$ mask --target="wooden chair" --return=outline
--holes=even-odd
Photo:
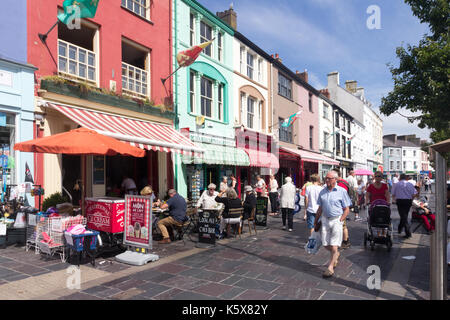
[[[184,242],[184,237],[185,233],[189,230],[190,227],[193,223],[194,217],[197,212],[197,209],[194,207],[188,207],[187,210],[186,215],[188,219],[182,224],[182,226],[176,228],[177,232],[177,236],[176,239],[181,240]]]
[[[257,234],[255,219],[256,208],[253,208],[250,216],[247,220],[248,222],[248,226],[250,235],[252,234],[250,224],[251,221],[253,224],[254,229],[256,236]],[[242,223],[245,224],[245,221]]]
[[[234,223],[239,225],[236,227],[235,228],[234,236],[236,237],[236,232],[238,232],[239,236],[240,240],[241,239],[242,223],[244,209],[242,208],[236,208],[234,209],[229,209],[229,213],[232,214],[240,214],[240,219],[239,223]],[[230,230],[231,224],[227,223],[227,234],[230,234]]]

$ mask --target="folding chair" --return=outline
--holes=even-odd
[[[247,219],[250,236],[252,234],[250,224],[250,222],[253,222],[253,226],[254,228],[255,234],[257,234],[255,218],[256,208],[253,208],[250,217]],[[244,226],[245,222],[245,220],[243,223]]]
[[[239,224],[238,225],[238,227],[235,227],[234,237],[235,236],[236,238],[236,232],[238,232],[239,236],[240,240],[241,239],[242,223],[244,209],[242,208],[237,208],[233,209],[229,209],[229,213],[232,214],[240,214],[240,219],[238,223],[232,223],[235,225]],[[230,234],[230,228],[232,224],[231,224],[227,223],[227,234]]]
[[[176,228],[177,230],[177,235],[176,239],[179,240],[183,240],[184,243],[184,236],[189,229],[190,227],[193,223],[193,217],[196,213],[197,211],[195,207],[191,207],[189,208],[188,208],[186,213],[187,219],[182,225],[182,226]]]
[[[428,231],[425,226],[424,222],[420,217],[422,214],[416,211],[413,211],[412,213],[411,220],[411,224],[414,222],[418,222],[418,225],[414,228],[415,229],[411,232],[414,233],[422,226],[428,233]]]

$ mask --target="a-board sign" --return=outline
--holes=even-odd
[[[198,213],[199,218],[198,222],[198,226],[199,242],[208,244],[215,245],[216,235],[215,233],[217,221],[217,211],[211,211],[205,210]]]
[[[152,199],[148,196],[125,195],[125,219],[124,240],[124,244],[127,245],[148,249],[152,249]]]
[[[257,197],[256,202],[255,223],[257,225],[266,227],[267,225],[267,218],[268,202],[268,198],[266,197]]]

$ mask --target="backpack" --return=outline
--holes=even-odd
[[[355,190],[352,188],[350,186],[346,180],[342,179],[341,179],[337,181],[337,184],[341,183],[342,184],[347,188],[347,192],[353,204],[357,202],[356,201],[357,198]]]

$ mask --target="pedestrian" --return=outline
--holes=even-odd
[[[372,203],[376,200],[380,199],[390,203],[390,195],[387,184],[382,181],[383,177],[383,175],[380,171],[376,171],[374,177],[375,177],[375,181],[371,184],[369,186],[366,191],[366,205]]]
[[[399,182],[398,176],[397,172],[392,179],[392,185],[394,185]]]
[[[269,185],[270,189],[269,196],[271,204],[271,215],[274,216],[278,214],[278,183],[274,175],[270,175],[270,180]]]
[[[336,184],[340,187],[346,190],[348,195],[350,199],[350,206],[352,206],[352,201],[355,197],[352,193],[353,191],[348,184],[347,181],[341,178],[340,171],[337,167],[331,170],[337,173],[337,180]],[[342,249],[346,249],[350,247],[351,245],[349,238],[349,234],[347,226],[346,220],[344,220],[343,227],[343,238],[342,236],[343,241],[341,247]]]
[[[306,193],[306,188],[314,184],[310,181],[309,181],[305,183],[302,188],[301,195],[301,196],[305,197]],[[306,206],[305,204],[305,210],[303,218],[303,221],[306,221],[307,217]]]
[[[314,224],[316,213],[319,207],[317,203],[318,197],[323,188],[321,185],[319,175],[314,173],[311,177],[312,184],[306,188],[305,199],[305,209],[307,216],[307,226],[310,231],[310,235],[312,235],[314,228]]]
[[[428,177],[426,177],[424,184],[425,182],[425,190],[427,193],[429,188],[430,192],[432,192],[431,187],[431,183],[432,185],[431,179]]]
[[[435,214],[434,214],[429,210],[427,200],[425,197],[420,197],[420,187],[416,186],[417,194],[413,200],[412,203],[412,207],[416,209],[416,213],[418,216],[423,222],[428,233],[429,233],[434,230],[435,230]]]
[[[398,227],[398,233],[401,234],[403,227],[405,230],[405,234],[404,238],[410,238],[411,236],[410,227],[408,221],[408,216],[410,209],[412,205],[412,201],[413,197],[417,194],[417,192],[413,185],[407,181],[407,177],[404,173],[400,177],[400,181],[396,184],[394,186],[392,194],[393,200],[396,201],[398,210],[400,217],[400,223]]]
[[[334,276],[334,268],[338,265],[339,251],[338,250],[342,243],[343,233],[343,225],[349,212],[351,203],[350,198],[346,190],[338,186],[337,183],[339,176],[334,170],[328,172],[325,179],[327,186],[319,194],[317,203],[319,207],[317,211],[314,223],[316,229],[320,218],[322,224],[321,229],[322,244],[330,253],[330,259],[328,267],[323,274],[323,277],[328,278]]]
[[[292,178],[286,176],[285,183],[281,189],[281,201],[282,221],[283,225],[282,229],[286,231],[286,217],[288,221],[288,226],[289,232],[293,232],[293,213],[295,206],[295,200],[296,188],[292,182]]]
[[[228,181],[227,183],[228,179],[227,176],[223,176],[222,181],[220,184],[219,191],[224,194],[228,188]]]
[[[352,169],[349,173],[349,175],[346,180],[351,188],[355,189],[357,185],[357,184],[354,171]]]
[[[256,189],[261,190],[262,195],[265,196],[266,196],[267,187],[265,182],[260,175],[257,175],[256,179],[257,179],[256,185]]]

